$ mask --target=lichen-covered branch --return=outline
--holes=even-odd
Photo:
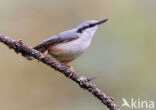
[[[58,71],[63,74],[68,78],[69,78],[78,84],[79,84],[80,87],[86,90],[87,90],[97,98],[111,110],[120,110],[118,106],[113,102],[113,99],[107,96],[93,84],[90,81],[90,80],[83,76],[81,76],[78,74],[74,72],[70,71],[70,69],[69,69],[62,64],[59,63],[54,60],[50,59],[52,58],[47,57],[40,59],[42,55],[43,54],[38,51],[31,48],[25,44],[24,43],[23,44],[21,40],[17,41],[13,39],[2,34],[0,34],[0,42],[4,43],[5,44],[11,49],[12,49],[17,53],[21,53],[21,55],[28,55],[33,57],[38,60],[39,60],[45,64]]]

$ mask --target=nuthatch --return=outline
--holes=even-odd
[[[95,33],[99,26],[100,25],[107,21],[109,19],[105,19],[100,21],[93,20],[89,20],[84,22],[75,28],[64,32],[59,33],[59,34],[49,38],[43,41],[39,44],[32,49],[34,49],[38,50],[43,53],[44,53],[41,59],[47,56],[47,54],[49,54],[54,57],[54,58],[60,62],[65,64],[67,67],[71,67],[67,64],[79,56],[81,54],[88,48]],[[29,56],[27,56],[25,57],[29,60],[33,59]],[[69,68],[72,69],[72,68],[73,67]]]

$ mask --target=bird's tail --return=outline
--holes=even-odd
[[[29,60],[29,61],[33,59],[33,57],[28,55],[23,55],[25,59]]]
[[[24,58],[30,61],[31,60],[33,60],[33,57],[25,54],[23,52],[22,56],[24,56]],[[31,49],[39,50],[41,48],[38,46],[36,46]]]
[[[23,52],[22,55],[25,59],[29,60],[29,61],[33,59],[33,57],[25,54]]]

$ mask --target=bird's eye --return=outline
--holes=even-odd
[[[78,33],[82,33],[82,28],[79,28],[77,31]]]
[[[89,24],[88,27],[94,27],[96,25],[92,24]]]
[[[87,25],[78,29],[77,31],[78,33],[82,33],[83,31],[87,29],[95,26],[95,24],[91,24]]]
[[[84,30],[88,28],[88,26],[85,26],[80,28],[76,31],[79,33],[82,33]]]

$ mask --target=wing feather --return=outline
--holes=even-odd
[[[68,31],[66,31],[54,36],[47,39],[41,42],[41,43],[34,47],[34,49],[38,50],[44,47],[46,47],[50,45],[61,43],[65,42],[69,42],[75,40],[79,38],[78,34],[76,34],[76,32],[72,30]]]

